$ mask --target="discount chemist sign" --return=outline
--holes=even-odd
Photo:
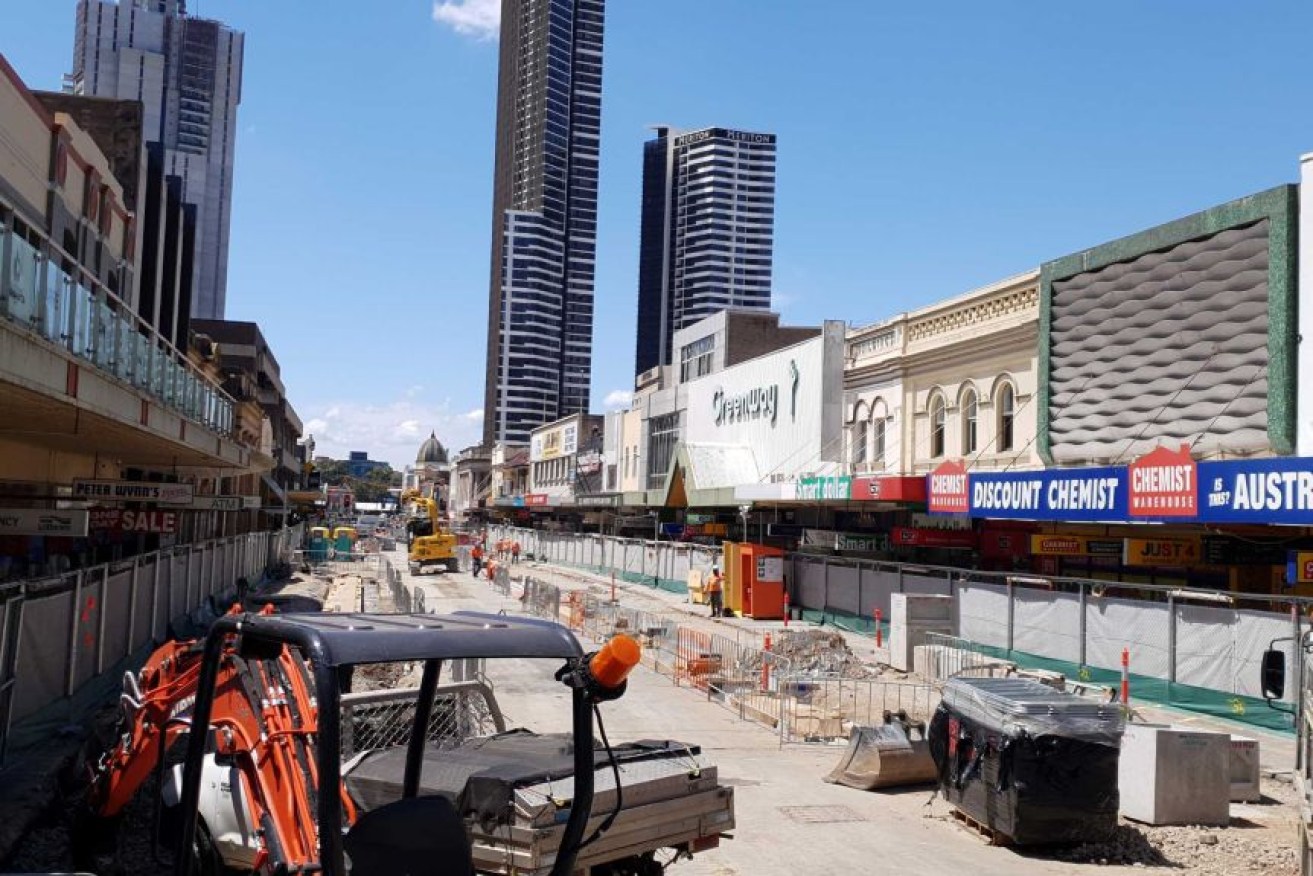
[[[1184,522],[1313,525],[1313,458],[1296,458],[1195,462],[1185,448],[1176,451],[1159,448],[1126,467],[1100,467],[1029,472],[968,472],[960,462],[947,462],[929,476],[929,511],[942,513],[950,511],[983,518],[1101,522],[1128,522],[1169,519]]]

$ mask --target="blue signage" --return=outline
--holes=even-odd
[[[1198,461],[1196,475],[1168,478],[1153,471],[1130,475],[1135,466],[1079,468],[1021,472],[967,472],[967,487],[970,516],[982,518],[1084,522],[1120,522],[1245,523],[1313,526],[1313,458],[1285,457],[1249,460]],[[1131,494],[1156,500],[1159,504],[1132,503]]]
[[[969,512],[972,516],[1008,519],[1081,521],[1118,521],[1127,518],[1126,468],[1101,468],[1069,469],[1008,473],[968,473]]]

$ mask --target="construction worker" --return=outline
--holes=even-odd
[[[723,579],[717,566],[713,566],[704,588],[710,604],[710,616],[719,618],[722,614],[722,603]]]
[[[481,545],[476,542],[472,548],[470,553],[472,566],[472,573],[474,577],[478,577],[483,563],[484,551]]]
[[[521,550],[521,544],[517,541],[513,541],[511,545],[511,560],[512,564],[518,563]]]

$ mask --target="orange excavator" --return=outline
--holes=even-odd
[[[690,746],[641,744],[597,747],[593,736],[598,704],[622,695],[639,654],[635,641],[619,635],[593,654],[584,654],[571,631],[553,622],[472,612],[426,615],[244,612],[237,607],[214,622],[205,638],[167,643],[155,652],[140,672],[125,678],[117,740],[95,763],[77,844],[90,849],[78,866],[99,872],[115,820],[153,774],[159,777],[161,805],[170,817],[176,876],[241,873],[440,876],[510,872],[562,876],[582,867],[616,876],[654,872],[656,851],[665,847],[683,855],[714,846],[732,825],[732,789],[721,788]],[[435,745],[431,735],[442,666],[497,658],[561,660],[556,676],[572,693],[572,734],[540,737],[521,731]],[[399,663],[423,668],[402,744],[355,754],[344,764],[342,706],[356,666]],[[625,809],[619,761],[662,772],[663,789],[686,770],[685,798],[654,803],[644,788],[641,807]],[[533,809],[544,780],[556,789],[551,813]],[[609,814],[593,814],[595,772],[602,777]],[[570,796],[559,792],[561,776],[573,776]],[[707,812],[689,828],[689,805]]]

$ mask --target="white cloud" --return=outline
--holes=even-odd
[[[480,442],[482,429],[477,420],[464,413],[452,411],[447,404],[426,404],[405,397],[383,403],[339,402],[308,406],[305,428],[307,434],[313,433],[316,444],[316,454],[344,460],[351,450],[364,450],[374,459],[385,460],[398,470],[413,462],[420,445],[432,430],[451,454]]]
[[[632,392],[627,390],[617,389],[608,393],[603,400],[604,407],[608,409],[614,409],[627,408],[632,402]]]
[[[482,421],[484,417],[484,408],[475,408],[462,415],[463,418],[470,421],[477,422]]]
[[[478,40],[489,41],[497,39],[500,29],[500,0],[444,0],[433,3],[432,16],[434,21],[452,27],[457,34],[473,37]]]
[[[425,388],[423,385],[416,384],[411,386],[407,389],[406,389],[404,394],[406,398],[415,398],[423,392]]]

